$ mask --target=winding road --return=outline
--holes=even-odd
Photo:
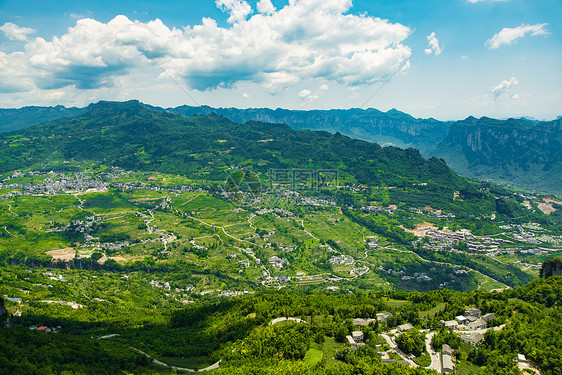
[[[220,360],[212,365],[209,366],[205,368],[197,370],[193,369],[179,367],[167,364],[163,362],[158,360],[146,353],[134,347],[129,347],[133,350],[139,353],[144,355],[148,358],[154,363],[162,366],[180,371],[184,371],[192,373],[198,373],[216,369],[218,368],[221,361]]]

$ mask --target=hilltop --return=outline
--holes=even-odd
[[[561,120],[541,121],[526,118],[499,120],[483,117],[479,119],[472,117],[459,121],[439,121],[432,118],[426,119],[415,118],[406,113],[394,109],[384,112],[375,109],[321,110],[297,110],[257,108],[244,109],[183,106],[172,108],[161,108],[139,103],[144,108],[152,111],[178,114],[187,117],[202,115],[218,114],[238,123],[254,121],[275,124],[286,124],[296,130],[306,129],[326,131],[387,146],[418,149],[425,158],[435,156],[441,158],[457,173],[464,176],[542,192],[561,194],[562,178],[560,174]],[[86,113],[97,106],[93,104],[84,108],[44,107],[25,107],[21,109],[0,109],[0,132],[21,129],[44,121]]]

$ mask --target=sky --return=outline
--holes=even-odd
[[[524,116],[546,120],[562,115],[562,2],[558,0],[262,0],[120,0],[72,1],[0,0],[0,108],[61,105],[81,107],[100,100],[138,100],[155,106],[206,105],[217,107],[258,107],[298,109],[373,108],[385,111],[395,108],[417,117],[456,121],[470,116],[503,118]]]

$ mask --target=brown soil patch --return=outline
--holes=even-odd
[[[115,260],[116,262],[121,263],[125,263],[131,261],[143,260],[146,256],[123,257],[121,256],[114,256],[112,257],[102,257],[98,262],[99,264],[103,264],[109,259]]]
[[[549,197],[545,197],[547,198],[543,198],[543,201],[547,203],[555,203],[561,205],[562,205],[562,202],[553,198]]]
[[[418,237],[423,237],[425,236],[425,232],[429,229],[437,229],[437,227],[432,223],[426,222],[424,222],[420,224],[417,224],[413,230],[403,229],[406,231]]]
[[[524,207],[525,207],[530,210],[532,209],[532,207],[531,203],[527,200],[526,200],[521,203]]]
[[[75,255],[75,250],[71,248],[64,248],[66,249],[52,250],[45,253],[50,256],[51,256],[53,260],[70,260],[74,259]]]
[[[542,203],[538,203],[538,207],[544,214],[548,215],[556,211],[556,210],[550,203],[546,203],[540,202]]]

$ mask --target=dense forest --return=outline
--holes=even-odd
[[[206,357],[211,362],[221,361],[214,374],[424,374],[433,372],[422,368],[408,368],[399,362],[383,363],[377,353],[381,350],[380,334],[388,331],[401,324],[410,323],[416,328],[398,337],[398,346],[418,357],[424,350],[422,330],[435,330],[434,347],[447,343],[455,349],[458,366],[475,374],[519,374],[514,358],[522,353],[545,375],[561,374],[562,365],[561,332],[559,325],[562,318],[562,277],[552,277],[547,279],[535,279],[527,285],[500,292],[456,292],[445,290],[424,293],[399,291],[358,294],[295,293],[287,291],[265,292],[230,298],[214,298],[197,301],[184,308],[167,311],[145,310],[144,323],[120,328],[106,321],[91,322],[28,316],[12,318],[12,328],[0,328],[0,374],[57,373],[104,374],[115,373],[171,373],[172,369],[156,365],[140,352],[151,353],[159,358]],[[501,329],[486,332],[483,342],[474,347],[461,342],[456,334],[442,329],[440,321],[452,319],[469,307],[479,308],[483,314],[494,313],[493,325]],[[366,345],[354,351],[341,342],[343,337],[358,329],[362,330]],[[352,319],[374,317],[382,311],[392,312],[392,317],[383,322],[375,322],[363,327],[353,327]],[[28,326],[39,321],[64,327],[57,333],[47,333],[28,330]],[[279,317],[298,317],[302,322],[289,321],[273,325],[268,323]],[[96,340],[104,331],[121,334],[111,339]]]

